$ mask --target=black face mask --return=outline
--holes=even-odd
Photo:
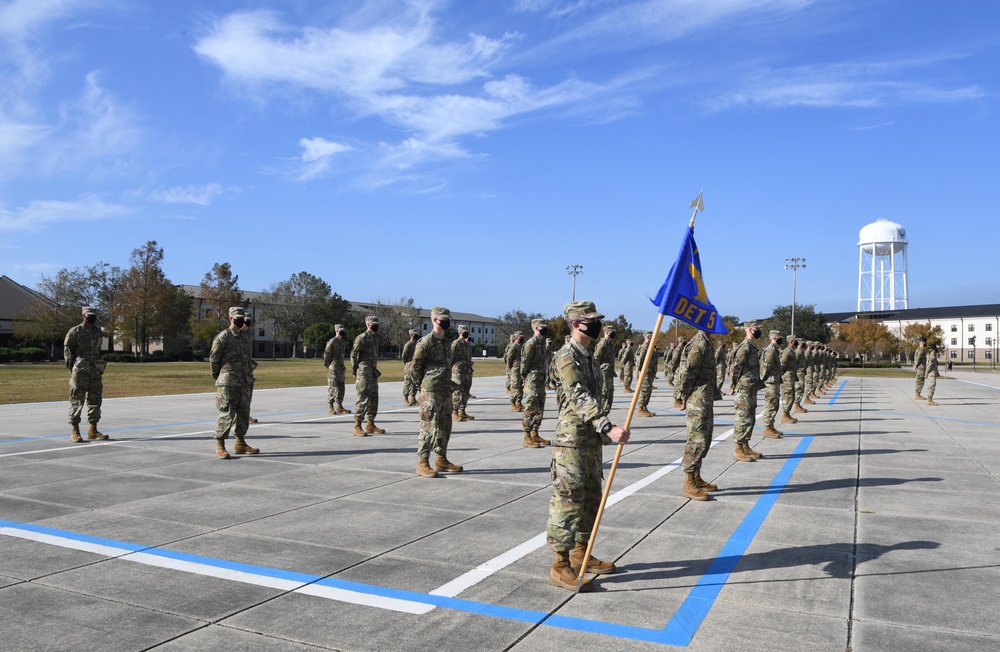
[[[754,329],[751,331],[751,335],[754,340],[758,339],[761,337],[762,331],[758,329]]]
[[[446,331],[449,329],[450,325],[450,319],[440,319],[439,322],[438,322],[442,329]]]
[[[593,339],[595,339],[600,335],[602,326],[601,321],[594,321],[590,322],[580,322],[580,329],[584,334]]]
[[[539,334],[542,338],[547,337],[549,332],[547,327],[544,326],[539,329]]]
[[[89,314],[84,317],[87,324],[95,324],[97,319],[97,316],[93,314]]]
[[[378,324],[370,324],[370,328],[373,333],[378,332],[378,328],[379,328]]]
[[[243,327],[245,323],[245,319],[242,317],[237,317],[233,319],[233,321],[234,325],[238,328],[242,328]]]

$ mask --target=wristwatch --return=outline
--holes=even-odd
[[[612,430],[614,426],[610,422],[604,426],[601,431],[602,436],[603,435],[608,435],[608,433]]]

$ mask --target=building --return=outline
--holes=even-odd
[[[858,319],[874,320],[884,325],[898,337],[902,337],[903,330],[912,323],[930,323],[931,327],[940,326],[943,333],[943,343],[947,350],[947,357],[957,363],[977,361],[986,364],[994,364],[1000,354],[1000,344],[997,339],[1000,334],[1000,304],[985,304],[979,305],[858,312],[824,313],[831,325],[839,323],[849,323]]]
[[[21,285],[3,274],[0,278],[0,347],[12,347],[18,315],[26,312],[35,305],[42,304],[47,304],[51,305],[51,301],[36,291]]]

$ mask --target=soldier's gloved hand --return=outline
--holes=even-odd
[[[353,367],[352,368],[352,375],[357,376],[357,367],[355,366]]]

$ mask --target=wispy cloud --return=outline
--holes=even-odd
[[[149,198],[161,202],[173,204],[191,204],[201,206],[209,206],[215,198],[227,192],[219,183],[210,183],[210,184],[181,186],[149,192]]]
[[[318,137],[313,138],[303,138],[298,142],[303,151],[299,158],[301,165],[299,180],[309,180],[322,174],[328,170],[332,164],[334,158],[339,154],[353,150],[353,147]]]
[[[26,206],[13,210],[0,209],[0,230],[15,231],[39,231],[57,223],[97,221],[121,217],[129,212],[125,206],[106,202],[96,196],[86,196],[74,201],[43,200],[29,202]]]

